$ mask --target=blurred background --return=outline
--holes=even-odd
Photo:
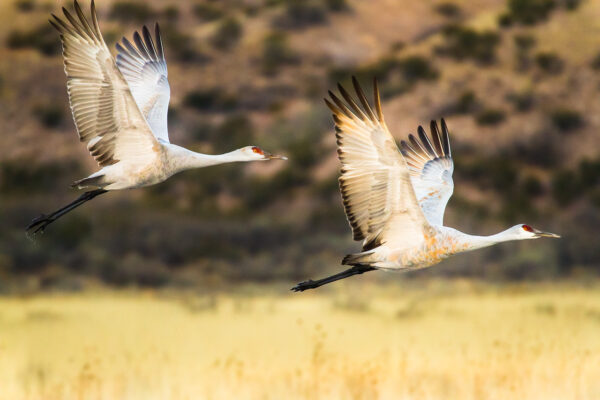
[[[347,0],[97,1],[101,30],[109,47],[147,24],[161,23],[171,89],[169,128],[171,142],[202,152],[219,153],[252,144],[289,157],[289,161],[218,166],[180,174],[155,187],[104,195],[53,224],[33,242],[25,236],[24,227],[41,212],[52,211],[78,196],[68,185],[98,168],[77,138],[70,113],[58,35],[47,22],[50,13],[73,5],[51,0],[1,0],[0,5],[0,227],[0,293],[5,294],[0,324],[16,312],[19,334],[51,325],[60,331],[64,309],[81,315],[96,307],[87,292],[101,299],[185,297],[185,309],[201,314],[212,327],[221,308],[239,316],[246,308],[274,313],[279,303],[298,313],[299,296],[286,293],[292,283],[337,272],[342,256],[361,247],[352,241],[337,187],[338,167],[332,120],[321,98],[338,82],[347,85],[354,74],[370,94],[372,77],[378,78],[387,125],[399,141],[432,119],[445,118],[451,131],[455,192],[447,207],[445,223],[468,233],[488,235],[520,222],[563,235],[561,239],[505,244],[452,258],[431,269],[403,275],[367,274],[305,297],[307,310],[321,310],[323,305],[371,319],[378,306],[367,299],[386,292],[393,322],[422,315],[419,303],[451,294],[478,302],[489,293],[524,293],[541,290],[547,298],[511,308],[553,318],[561,326],[600,328],[600,304],[596,282],[600,267],[599,234],[600,217],[600,2],[593,0],[434,0],[423,1]],[[28,398],[58,393],[70,397],[77,389],[55,389],[50,361],[39,361],[26,350],[4,364],[15,392],[29,386]],[[375,398],[388,393],[379,386],[377,365],[346,374],[358,389],[346,398]],[[319,365],[328,318],[305,328],[311,362]],[[600,388],[580,372],[578,383],[564,388],[567,395],[600,396]],[[475,387],[491,385],[475,372],[467,389],[454,388],[460,398],[489,398]],[[316,387],[317,375],[303,378],[292,369],[287,379],[305,382],[307,399],[326,389]],[[84,391],[97,386],[84,362],[74,375]],[[589,336],[590,345],[580,351],[598,362],[600,345]],[[239,373],[237,361],[226,362],[222,354],[206,362],[231,367],[232,377]],[[53,344],[35,336],[23,349]],[[164,392],[155,398],[185,398],[182,392]],[[405,398],[436,398],[434,389]],[[519,391],[520,398],[533,398],[543,390]],[[442,391],[453,387],[440,371]],[[15,296],[28,298],[34,303],[13,303]],[[204,398],[222,398],[215,390]],[[566,300],[571,289],[579,298]],[[516,335],[508,329],[506,344]],[[549,371],[545,383],[556,382]],[[493,339],[481,348],[493,349]],[[269,300],[255,298],[267,292]],[[514,324],[521,334],[522,320]],[[432,375],[419,376],[431,383]]]

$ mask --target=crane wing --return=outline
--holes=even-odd
[[[453,192],[453,182],[452,175],[454,167],[451,153],[448,128],[443,118],[441,124],[441,134],[436,121],[431,121],[431,140],[420,125],[418,129],[418,138],[411,134],[409,136],[409,142],[401,141],[401,151],[407,162],[413,187],[424,214],[430,224],[442,226],[445,207]]]
[[[117,66],[125,78],[136,102],[146,119],[155,136],[163,142],[169,142],[167,123],[167,115],[170,98],[170,89],[168,78],[167,64],[165,59],[159,26],[155,24],[155,42],[147,27],[143,26],[142,32],[143,38],[137,30],[133,36],[135,46],[126,38],[122,37],[122,44],[118,43],[116,45],[118,52],[116,59]]]
[[[77,18],[73,17],[64,7],[63,12],[68,23],[53,15],[54,19],[51,23],[60,33],[63,47],[63,54],[70,105],[79,136],[81,141],[87,143],[87,148],[100,166],[107,166],[123,160],[133,160],[140,162],[157,156],[159,150],[158,143],[135,102],[124,78],[117,68],[100,32],[94,2],[91,2],[92,26],[86,18],[76,0],[74,6]]]
[[[376,81],[374,85],[375,111],[373,111],[357,81],[353,78],[354,87],[362,107],[358,105],[342,86],[338,84],[338,88],[345,101],[340,100],[334,93],[329,92],[332,102],[326,99],[326,103],[332,111],[335,123],[339,158],[342,164],[339,182],[346,214],[353,231],[354,240],[363,240],[363,250],[368,250],[390,240],[384,235],[390,229],[390,224],[399,225],[404,231],[407,246],[422,241],[428,225],[415,196],[410,180],[409,173],[406,163],[384,121]]]

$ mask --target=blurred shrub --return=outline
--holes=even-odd
[[[347,11],[350,10],[350,7],[347,1],[348,0],[325,0],[325,3],[327,7],[330,11],[337,12]]]
[[[513,38],[515,44],[517,48],[521,51],[528,51],[534,47],[537,41],[535,37],[531,34],[527,33],[517,33]]]
[[[434,8],[435,12],[445,17],[450,18],[456,18],[461,16],[462,12],[461,8],[457,4],[450,2],[442,2],[435,5]]]
[[[382,93],[382,97],[390,97],[395,94],[408,90],[421,80],[436,80],[439,76],[439,72],[431,66],[428,60],[420,56],[414,55],[401,58],[393,56],[384,57],[376,62],[356,68],[334,68],[329,73],[330,80],[333,82],[340,82],[349,87],[351,76],[355,76],[361,82],[371,82],[375,77],[381,83],[386,81],[386,86],[381,87]]]
[[[592,68],[596,70],[600,70],[600,53],[598,53],[592,60],[590,64]]]
[[[147,3],[143,2],[120,0],[113,3],[110,12],[110,17],[125,23],[135,22],[136,23],[144,23],[151,19],[156,17],[156,13]]]
[[[581,197],[587,193],[594,195],[597,188],[600,183],[600,159],[590,160],[585,159],[581,161],[577,169],[573,170],[567,170],[565,169],[554,172],[552,180],[552,189],[555,200],[561,205],[567,205],[576,199]]]
[[[183,100],[183,104],[188,107],[194,108],[198,110],[216,110],[220,111],[231,110],[235,108],[237,104],[237,101],[235,97],[228,95],[217,89],[207,89],[205,90],[197,90],[187,93]]]
[[[161,32],[162,38],[165,44],[166,57],[174,56],[178,61],[185,62],[201,62],[206,61],[207,57],[195,47],[194,42],[192,37],[178,30],[174,24],[169,23],[170,24],[161,25],[162,34]]]
[[[532,175],[528,175],[524,180],[522,184],[522,191],[527,195],[531,197],[536,197],[542,195],[544,192],[544,188],[540,180],[536,177]]]
[[[507,98],[514,106],[515,111],[520,112],[525,112],[531,110],[534,104],[535,99],[533,93],[528,90],[522,92],[512,93],[507,96]]]
[[[581,195],[582,189],[580,182],[577,178],[576,174],[572,171],[566,170],[561,170],[553,173],[552,184],[552,191],[554,199],[563,207]]]
[[[211,42],[214,47],[222,50],[226,50],[231,48],[238,42],[242,35],[242,26],[236,18],[232,17],[228,17],[221,21],[216,31],[212,37]]]
[[[408,56],[398,60],[397,67],[405,80],[412,82],[419,80],[431,80],[439,78],[439,72],[433,68],[428,60],[420,56]]]
[[[15,8],[20,11],[23,12],[29,12],[34,10],[36,5],[35,0],[16,0],[14,3]]]
[[[219,19],[223,17],[224,13],[221,8],[217,7],[214,3],[203,2],[193,5],[193,11],[195,16],[202,20],[207,21],[211,21]]]
[[[60,177],[66,175],[70,176],[76,174],[80,169],[78,165],[72,162],[66,163],[53,163],[35,164],[21,160],[3,161],[0,165],[0,191],[4,194],[14,193],[18,194],[40,192],[53,188]]]
[[[56,103],[45,103],[36,105],[33,110],[33,114],[45,127],[49,128],[53,128],[59,126],[63,120],[64,116],[63,112],[63,107]]]
[[[272,23],[275,27],[283,29],[302,29],[314,25],[322,24],[327,22],[327,13],[321,2],[308,0],[287,0],[285,3],[284,13],[275,17]]]
[[[594,160],[589,160],[585,159],[580,162],[579,169],[579,174],[581,183],[583,187],[590,189],[597,187],[600,183],[600,159]]]
[[[552,122],[554,126],[562,132],[570,132],[577,129],[582,127],[584,124],[584,120],[582,116],[578,111],[566,108],[558,108],[551,111],[550,116]]]
[[[25,32],[19,31],[13,31],[8,34],[6,41],[7,47],[12,49],[31,48],[38,50],[41,53],[48,56],[60,54],[61,49],[61,45],[60,41],[56,39],[56,30],[50,25],[46,23],[30,31]]]
[[[254,127],[251,120],[246,115],[240,114],[234,114],[226,118],[221,125],[214,130],[212,136],[212,141],[215,151],[221,153],[228,152],[241,147],[253,144],[252,142],[254,137]]]
[[[546,72],[550,74],[558,74],[562,72],[564,67],[564,63],[562,59],[556,54],[552,52],[541,52],[535,55],[535,61],[539,68]]]
[[[515,45],[515,53],[517,61],[517,69],[523,71],[529,68],[531,63],[530,52],[536,43],[536,39],[533,35],[525,33],[517,33],[513,38]]]
[[[507,0],[508,11],[501,16],[501,21],[512,23],[516,23],[528,25],[532,25],[546,20],[551,12],[556,6],[556,2],[553,0]]]
[[[508,156],[514,159],[519,160],[527,164],[550,168],[555,167],[557,160],[562,157],[561,148],[562,150],[560,137],[552,132],[545,131],[537,133],[527,140],[523,141],[518,141],[512,148]]]
[[[489,64],[495,62],[495,52],[500,42],[500,36],[495,32],[490,31],[478,32],[471,28],[465,27],[458,25],[452,24],[445,27],[442,31],[445,43],[435,49],[438,54],[448,56],[458,60],[471,59],[483,64]]]
[[[263,47],[262,58],[261,60],[263,73],[267,75],[275,75],[281,66],[298,63],[300,60],[290,47],[285,33],[277,32],[270,32],[263,40]]]
[[[175,22],[178,19],[179,15],[179,8],[175,5],[167,5],[162,11],[162,15],[171,23]]]
[[[504,121],[506,117],[505,111],[498,109],[485,109],[479,113],[476,117],[476,122],[480,125],[496,125]]]
[[[449,103],[442,107],[438,114],[446,115],[467,114],[475,112],[479,108],[479,104],[475,94],[472,90],[466,90],[459,94],[458,98],[454,99]]]

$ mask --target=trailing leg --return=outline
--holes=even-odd
[[[43,214],[34,219],[25,229],[28,233],[32,230],[34,231],[30,233],[36,234],[40,232],[44,232],[45,228],[51,223],[86,202],[93,199],[97,196],[107,192],[107,190],[101,189],[98,189],[90,191],[84,193],[72,202],[48,215]]]
[[[297,292],[317,288],[323,285],[355,275],[370,271],[377,269],[368,265],[358,264],[344,271],[322,279],[313,281],[313,280],[304,281],[298,284],[290,290]]]

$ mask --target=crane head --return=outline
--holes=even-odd
[[[560,238],[560,235],[548,232],[545,232],[534,228],[529,225],[524,224],[514,225],[513,229],[515,233],[519,239],[535,239],[543,237]]]
[[[287,157],[279,155],[275,155],[257,146],[248,146],[241,149],[242,153],[250,160],[269,160],[276,159],[287,160]]]

